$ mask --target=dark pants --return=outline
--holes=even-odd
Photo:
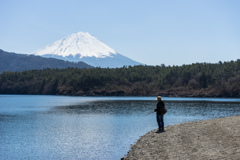
[[[157,115],[157,121],[159,128],[159,130],[164,130],[164,124],[163,115]]]

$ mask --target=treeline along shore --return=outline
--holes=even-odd
[[[132,66],[112,69],[110,68],[101,68],[79,69],[75,68],[59,69],[51,69],[35,70],[19,72],[3,72],[0,76],[0,94],[22,94],[55,95],[68,95],[91,96],[153,96],[158,95],[167,96],[200,97],[240,97],[240,58],[236,61],[213,63],[197,63],[189,65],[175,66],[166,66],[163,64],[159,66]]]

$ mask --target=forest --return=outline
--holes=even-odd
[[[240,97],[240,59],[235,61],[212,63],[195,63],[190,65],[174,66],[166,66],[163,64],[156,66],[145,66],[141,65],[137,66],[125,66],[121,68],[98,68],[80,69],[76,68],[58,69],[47,69],[18,72],[3,72],[0,76],[0,94],[26,94],[49,95],[63,95],[86,96],[155,96],[159,95],[163,96],[182,97]]]

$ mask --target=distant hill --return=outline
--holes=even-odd
[[[62,60],[51,58],[46,58],[38,56],[21,54],[12,53],[4,51],[0,49],[0,73],[2,73],[4,71],[22,71],[39,69],[50,68],[55,68],[62,69],[70,67],[77,68],[93,68],[93,66],[91,66],[83,62],[80,62],[76,63]]]

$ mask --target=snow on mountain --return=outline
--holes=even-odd
[[[139,65],[141,64],[128,58],[116,52],[116,51],[100,41],[96,38],[88,33],[82,32],[78,32],[57,41],[49,45],[44,48],[37,51],[31,54],[42,56],[45,57],[49,57],[66,60],[69,61],[77,62],[82,61],[89,64],[93,66],[106,67],[114,68],[117,67],[121,67],[125,65]]]

